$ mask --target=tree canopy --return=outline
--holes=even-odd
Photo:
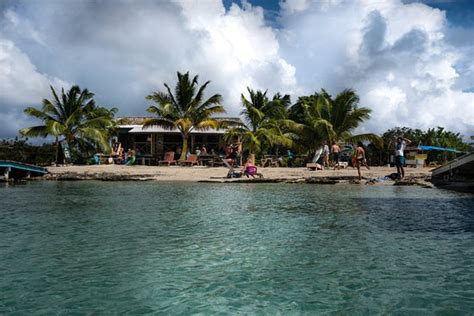
[[[108,141],[110,133],[115,125],[114,116],[117,110],[114,108],[110,109],[103,107],[97,106],[93,98],[94,94],[86,89],[81,90],[79,86],[75,85],[66,92],[62,88],[60,97],[51,85],[51,91],[53,95],[53,100],[43,99],[41,108],[29,107],[23,111],[28,115],[40,119],[42,124],[26,128],[20,130],[20,134],[24,136],[35,137],[43,137],[52,136],[56,138],[56,141],[65,141],[76,154],[88,152],[98,147],[103,150],[108,150],[109,146]]]
[[[263,149],[267,149],[275,145],[286,147],[291,147],[293,144],[293,136],[292,129],[294,122],[287,119],[287,110],[291,103],[289,95],[275,94],[271,100],[267,96],[267,91],[254,90],[247,88],[249,95],[249,99],[243,94],[241,94],[241,100],[243,108],[241,115],[244,121],[241,125],[230,129],[227,133],[227,139],[235,137],[239,137],[247,151],[251,154],[259,154]]]
[[[178,80],[173,93],[169,85],[165,83],[166,92],[154,92],[145,98],[156,103],[147,109],[148,112],[156,115],[156,117],[148,119],[144,122],[144,127],[159,126],[170,130],[175,128],[181,133],[183,141],[182,149],[181,160],[185,160],[188,147],[188,137],[193,130],[206,130],[210,128],[220,128],[225,121],[216,120],[213,115],[226,112],[221,103],[223,97],[219,94],[214,94],[209,99],[204,99],[204,91],[211,81],[207,81],[199,87],[197,74],[191,79],[188,71],[185,74],[177,73]]]
[[[382,140],[379,136],[372,133],[360,134],[353,134],[353,131],[365,121],[370,118],[371,109],[358,106],[359,99],[358,95],[351,89],[346,89],[339,93],[334,98],[324,90],[309,96],[302,96],[298,100],[289,110],[289,118],[300,124],[300,129],[298,135],[298,142],[302,147],[306,147],[311,150],[318,146],[321,141],[325,140],[331,143],[344,142],[370,141],[374,143],[378,146],[382,146]]]

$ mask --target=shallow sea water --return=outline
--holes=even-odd
[[[385,187],[288,184],[216,184],[136,182],[33,182],[21,185],[0,185],[0,314],[52,314],[153,313],[176,314],[365,314],[470,314],[474,309],[474,196],[418,187]]]

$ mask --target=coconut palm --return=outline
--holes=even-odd
[[[227,140],[234,137],[239,137],[249,154],[258,154],[264,149],[277,145],[288,147],[292,146],[292,144],[291,121],[286,118],[287,109],[290,103],[290,99],[289,95],[281,96],[278,92],[271,101],[266,95],[267,91],[254,90],[247,88],[250,98],[248,100],[242,93],[241,98],[242,104],[244,108],[241,113],[245,121],[240,126],[229,129],[226,135]]]
[[[145,98],[158,104],[149,107],[147,111],[157,115],[157,117],[148,119],[144,122],[144,127],[159,126],[171,130],[176,128],[181,133],[183,141],[182,149],[181,160],[185,160],[188,147],[188,140],[190,133],[194,130],[206,130],[210,128],[218,128],[223,126],[224,121],[213,118],[213,114],[225,113],[224,107],[220,105],[222,98],[220,94],[215,94],[206,100],[203,99],[204,91],[211,81],[206,81],[202,86],[198,87],[198,77],[197,75],[190,79],[189,72],[182,74],[177,72],[178,81],[173,94],[169,86],[165,83],[166,92],[154,92]]]
[[[371,133],[353,135],[352,131],[358,127],[361,123],[370,118],[371,109],[358,106],[359,98],[355,92],[350,89],[345,89],[333,98],[324,90],[313,95],[299,98],[298,102],[290,109],[290,118],[301,124],[300,143],[304,144],[313,148],[319,144],[321,140],[327,140],[331,143],[342,141],[356,143],[354,142],[367,140],[373,143],[377,146],[382,146],[383,142],[379,136]]]
[[[24,111],[27,115],[43,120],[41,125],[34,126],[20,130],[20,134],[24,136],[35,137],[42,137],[53,136],[56,140],[56,145],[60,141],[65,141],[72,149],[83,150],[98,147],[103,150],[109,149],[108,140],[110,132],[115,125],[113,118],[117,110],[115,108],[109,109],[97,106],[93,98],[94,94],[86,89],[82,90],[76,85],[71,87],[66,94],[63,87],[60,98],[54,88],[50,86],[53,96],[53,100],[43,99],[41,110],[34,107],[28,107]]]

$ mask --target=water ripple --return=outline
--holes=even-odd
[[[0,187],[2,198],[0,214],[0,313],[146,314],[151,313],[180,314],[235,314],[307,314],[312,313],[364,314],[413,313],[465,314],[474,309],[474,200],[472,196],[419,188],[297,185],[228,185],[176,183],[41,182],[18,186]]]

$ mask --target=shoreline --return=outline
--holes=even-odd
[[[369,170],[362,170],[363,180],[358,181],[357,169],[351,168],[336,170],[323,170],[311,171],[304,167],[294,168],[258,168],[259,172],[263,174],[264,179],[252,178],[226,178],[228,169],[224,167],[208,167],[142,166],[106,165],[92,165],[88,166],[74,166],[48,167],[49,173],[37,180],[68,181],[97,180],[102,181],[135,181],[184,182],[227,183],[298,183],[321,184],[338,184],[342,183],[349,184],[392,185],[420,185],[426,187],[434,187],[429,181],[431,177],[430,168],[405,168],[405,179],[395,181],[383,179],[384,177],[396,172],[396,168],[386,167],[373,167]]]

